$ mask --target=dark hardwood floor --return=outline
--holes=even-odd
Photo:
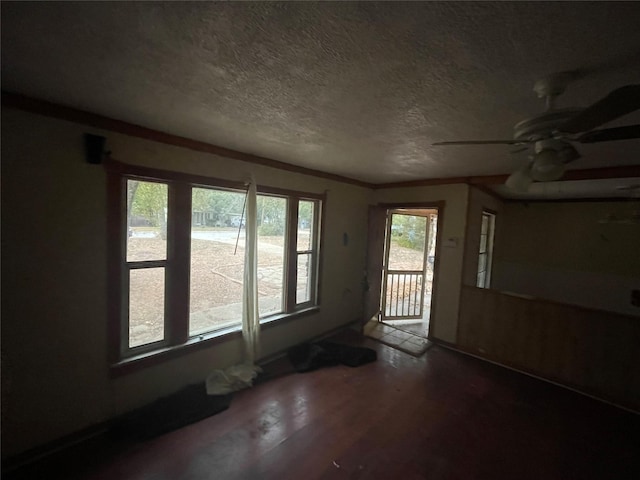
[[[357,368],[338,366],[302,374],[294,373],[285,359],[272,363],[267,370],[271,378],[251,389],[236,393],[228,411],[146,442],[129,445],[114,445],[103,439],[81,445],[17,472],[6,478],[73,478],[114,480],[207,479],[325,479],[329,478],[424,479],[640,479],[640,416],[616,408],[535,379],[434,345],[418,359],[347,331],[334,340],[376,348],[379,361]]]

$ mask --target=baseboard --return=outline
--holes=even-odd
[[[431,337],[428,339],[438,345],[453,351],[502,367],[557,386],[571,391],[608,405],[618,408],[633,414],[640,415],[640,411],[635,409],[584,391],[560,382],[544,377],[538,375],[532,372],[514,367],[489,358],[478,355],[454,344],[435,338]]]
[[[359,320],[354,320],[352,321],[322,333],[303,341],[306,343],[312,343],[317,342],[332,336],[342,331],[352,328],[361,322]],[[257,363],[259,366],[263,366],[274,361],[286,356],[287,352],[290,348],[286,348],[275,353],[260,359]]]
[[[20,468],[41,460],[49,456],[79,444],[106,434],[109,429],[110,422],[101,422],[101,423],[89,426],[80,430],[32,448],[22,453],[7,458],[2,460],[2,474],[8,474]]]
[[[49,456],[79,444],[106,434],[113,420],[113,418],[99,424],[93,425],[51,441],[39,446],[34,447],[22,453],[7,458],[2,460],[2,472],[8,474],[18,469],[39,461]],[[355,320],[322,333],[307,340],[304,342],[316,342],[334,335],[344,330],[352,328],[359,323],[359,320]],[[258,360],[258,365],[263,366],[285,356],[288,349],[285,349]]]

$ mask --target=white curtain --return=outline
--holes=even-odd
[[[248,365],[254,365],[256,359],[259,355],[260,329],[258,306],[257,265],[257,198],[255,181],[251,181],[248,190],[246,201],[246,238],[244,268],[242,320],[242,329],[245,348],[245,355],[244,362]]]
[[[211,395],[225,394],[251,386],[261,368],[254,364],[259,355],[260,327],[258,305],[257,270],[257,197],[255,181],[251,179],[247,193],[245,210],[246,214],[245,231],[246,235],[244,265],[242,316],[242,330],[244,345],[244,362],[230,367],[224,370],[217,370],[211,373],[206,381],[207,393]]]

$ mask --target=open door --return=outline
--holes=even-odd
[[[389,211],[385,245],[382,305],[382,320],[422,319],[424,315],[424,306],[425,290],[427,282],[427,266],[430,232],[430,214],[426,211],[397,209]]]
[[[377,206],[369,206],[368,231],[367,268],[365,275],[366,285],[364,299],[364,314],[363,323],[367,322],[374,316],[379,318],[381,303],[382,275],[383,270],[385,239],[385,231],[387,211],[386,208]]]
[[[373,319],[392,323],[394,327],[427,338],[429,329],[435,272],[436,243],[439,209],[432,207],[414,208],[369,206],[369,213],[366,282],[363,324]]]

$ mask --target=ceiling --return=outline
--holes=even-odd
[[[511,138],[513,124],[543,110],[544,106],[531,89],[536,80],[550,73],[583,68],[587,75],[572,84],[560,99],[561,106],[587,106],[617,87],[640,80],[640,2],[485,2],[336,3],[90,2],[66,3],[2,2],[2,89],[221,146],[367,182],[382,183],[431,178],[507,174],[526,163],[527,154],[509,155],[509,146],[431,146],[432,142],[445,140]],[[640,140],[578,145],[583,157],[570,165],[577,169],[640,164]],[[610,125],[640,123],[638,111]]]

